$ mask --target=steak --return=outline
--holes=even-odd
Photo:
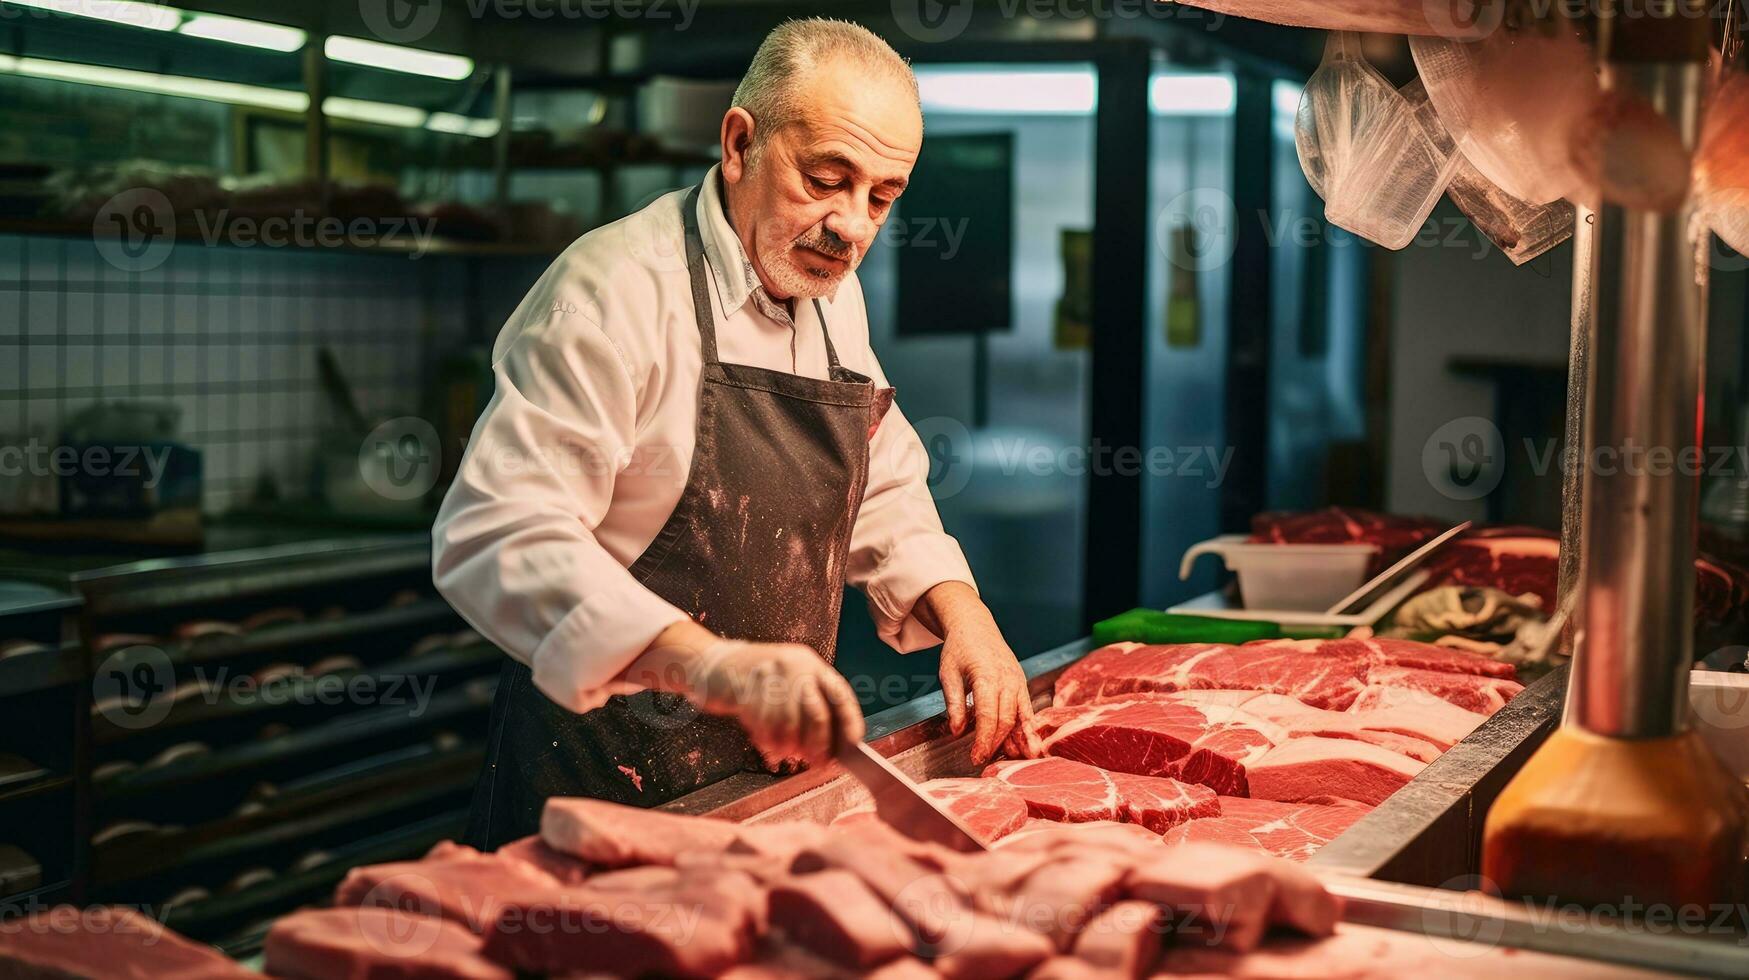
[[[1156,698],[1047,709],[1040,727],[1046,753],[1113,771],[1172,778],[1209,787],[1218,794],[1247,796],[1246,767],[1287,736],[1284,731],[1243,711],[1214,704],[1202,705]]]
[[[1291,860],[1304,861],[1370,811],[1370,807],[1349,804],[1287,803],[1256,799],[1223,797],[1221,817],[1192,821],[1171,830],[1163,838],[1168,843],[1196,841],[1251,847]]]
[[[995,762],[984,771],[984,776],[999,779],[1015,789],[1026,801],[1032,815],[1068,822],[1111,820],[1138,824],[1158,834],[1188,819],[1219,814],[1217,795],[1205,787],[1188,785],[1173,779],[1106,771],[1091,765],[1060,758]]]
[[[128,976],[170,980],[247,980],[255,975],[212,948],[185,939],[152,918],[125,908],[103,906],[84,908],[63,905],[39,911],[27,916],[0,919],[0,977],[15,978],[114,977],[125,967]]]
[[[773,887],[769,894],[769,919],[780,923],[784,937],[809,952],[846,967],[865,970],[910,952],[910,930],[895,915],[891,907],[879,898],[855,875],[842,870],[827,870],[795,877]]]
[[[823,842],[798,854],[790,870],[799,875],[827,869],[840,869],[856,876],[912,929],[918,949],[929,949],[945,942],[972,904],[957,880],[918,860],[893,845],[904,838],[882,824],[855,825],[828,836]]]
[[[1314,877],[1295,864],[1243,849],[1188,842],[1136,866],[1128,878],[1128,895],[1162,906],[1172,921],[1178,946],[1219,946],[1240,951],[1253,950],[1271,925],[1283,926],[1311,936],[1329,936],[1340,913],[1340,901],[1327,893]]]
[[[552,877],[563,884],[578,884],[587,878],[593,870],[589,864],[549,847],[536,835],[519,839],[503,845],[494,853],[501,858],[530,866]]]
[[[1510,697],[1523,688],[1507,676],[1513,668],[1472,654],[1404,640],[1260,640],[1237,647],[1215,644],[1146,645],[1120,642],[1096,650],[1066,669],[1057,682],[1054,705],[1065,706],[1195,690],[1255,691],[1287,695],[1309,706],[1339,711],[1348,709],[1370,684],[1410,683],[1427,690],[1432,684],[1422,676],[1443,678],[1432,692],[1464,707]]]
[[[1161,837],[1138,825],[1113,821],[1093,821],[1077,823],[1066,823],[1038,818],[1029,818],[1027,825],[1000,842],[996,847],[1017,852],[1046,851],[1061,849],[1101,849],[1123,854],[1133,853],[1139,849],[1150,850],[1162,845]]]
[[[387,907],[342,908],[298,911],[276,922],[265,939],[265,969],[271,976],[295,980],[332,980],[340,977],[385,980],[512,980],[511,972],[483,957],[481,940],[459,924]]]
[[[1381,717],[1350,711],[1338,712],[1314,708],[1282,695],[1245,692],[1184,692],[1163,697],[1184,703],[1207,704],[1207,710],[1242,713],[1253,718],[1278,741],[1283,737],[1313,736],[1357,739],[1386,747],[1425,762],[1431,762],[1457,739],[1446,740],[1454,733],[1452,729],[1436,723],[1424,723],[1411,713],[1396,712]],[[1243,697],[1236,699],[1210,697],[1231,693],[1241,693]],[[1442,701],[1437,702],[1460,714],[1470,715]],[[1478,724],[1482,716],[1473,715]]]
[[[505,899],[519,891],[552,889],[560,884],[556,878],[528,864],[493,854],[483,854],[469,847],[443,842],[424,860],[352,868],[337,888],[334,901],[338,907],[385,907],[445,919],[478,933],[496,919]]]
[[[1414,736],[1431,742],[1443,749],[1448,749],[1477,728],[1486,718],[1485,714],[1461,708],[1444,699],[1423,691],[1399,687],[1371,686],[1359,696],[1349,710],[1367,728]]]
[[[918,787],[938,799],[980,839],[987,844],[996,841],[1021,828],[1028,819],[1027,802],[1010,788],[998,781],[978,778],[939,778],[922,782]],[[873,805],[848,810],[833,821],[834,826],[879,820]]]
[[[1375,669],[1369,676],[1369,687],[1398,688],[1420,691],[1437,697],[1465,710],[1489,716],[1504,706],[1506,702],[1523,690],[1523,685],[1513,680],[1501,678],[1487,678],[1397,667]]]
[[[555,796],[542,808],[541,839],[553,849],[595,865],[612,868],[644,864],[673,865],[677,855],[695,850],[722,850],[737,841],[736,823],[708,818],[684,817],[655,811],[630,808],[600,800]]]
[[[1358,740],[1305,737],[1288,739],[1263,756],[1249,770],[1251,795],[1259,799],[1294,802],[1321,796],[1335,796],[1375,806],[1417,775],[1426,765],[1398,753]]]
[[[1114,904],[1092,920],[1076,939],[1073,949],[1074,957],[1104,977],[1121,978],[1139,978],[1147,975],[1159,958],[1165,926],[1162,910],[1151,902],[1129,900]]]

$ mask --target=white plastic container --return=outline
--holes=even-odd
[[[1204,554],[1217,554],[1236,575],[1246,610],[1276,610],[1300,612],[1323,612],[1355,590],[1366,580],[1366,571],[1378,548],[1370,544],[1285,544],[1253,541],[1243,535],[1225,535],[1199,543],[1186,550],[1180,567],[1180,579],[1189,578],[1195,559]]]

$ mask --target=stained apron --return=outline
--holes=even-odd
[[[686,486],[670,518],[629,570],[640,583],[719,635],[738,640],[804,643],[832,663],[851,535],[868,479],[869,441],[892,400],[892,390],[840,365],[818,299],[814,305],[824,336],[830,375],[824,380],[720,361],[696,207],[700,191],[694,186],[682,205],[686,257],[703,360],[693,456]],[[489,849],[538,830],[541,809],[548,796],[582,796],[653,807],[740,771],[764,769],[760,757],[735,719],[701,714],[680,694],[649,692],[613,696],[600,708],[576,715],[536,690],[529,667],[510,660],[504,666],[492,709],[485,767],[474,794],[467,841]]]

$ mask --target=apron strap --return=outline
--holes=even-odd
[[[705,365],[716,365],[719,361],[708,279],[705,268],[702,240],[696,211],[703,183],[692,187],[683,201],[682,210],[686,255],[696,321],[700,333],[702,358]],[[813,305],[820,323],[830,370],[834,374],[842,368],[828,329],[819,298],[813,298]]]
[[[703,254],[702,240],[696,213],[702,183],[693,187],[683,201],[682,210],[686,256],[696,321],[700,335],[702,361],[709,368],[719,363],[713,314]]]

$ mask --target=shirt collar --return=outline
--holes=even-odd
[[[724,197],[721,192],[720,164],[713,166],[704,178],[698,204],[698,215],[703,249],[724,315],[732,315],[752,298],[766,316],[772,316],[773,311],[785,311],[785,306],[766,292],[727,215]],[[786,313],[781,319],[789,321]]]

